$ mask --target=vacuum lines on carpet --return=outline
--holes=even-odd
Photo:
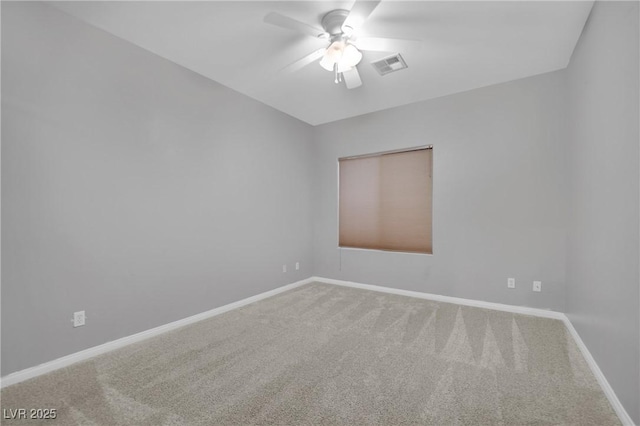
[[[312,283],[258,302],[6,388],[1,391],[3,413],[16,408],[56,409],[56,419],[45,424],[146,425],[199,425],[276,424],[281,425],[404,424],[453,425],[572,424],[605,426],[620,423],[581,354],[561,321],[318,283]],[[3,424],[27,424],[28,420],[4,420]]]

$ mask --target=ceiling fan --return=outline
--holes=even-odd
[[[281,27],[299,32],[309,36],[327,40],[328,47],[324,47],[313,52],[285,67],[284,69],[291,72],[296,71],[320,59],[319,63],[321,67],[334,73],[334,80],[336,84],[344,80],[346,87],[352,89],[361,86],[362,82],[357,67],[362,59],[362,51],[389,51],[388,46],[396,42],[415,42],[415,40],[407,40],[371,37],[358,37],[356,32],[381,1],[356,0],[351,10],[340,9],[332,10],[324,15],[320,23],[323,30],[275,12],[271,12],[264,17],[264,22]]]

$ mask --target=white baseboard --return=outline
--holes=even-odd
[[[623,425],[628,426],[634,426],[635,424],[621,403],[591,354],[568,318],[565,314],[564,322],[567,329],[573,338],[591,369],[612,407],[618,416]]]
[[[293,283],[238,301],[204,312],[179,320],[141,332],[112,341],[32,367],[12,373],[0,379],[0,389],[56,370],[93,357],[161,334],[232,310],[301,286],[313,281],[309,278]]]
[[[406,296],[442,302],[476,307],[521,314],[561,320],[576,343],[607,398],[624,426],[631,426],[635,424],[624,408],[593,357],[566,315],[560,312],[481,301],[432,294],[353,282],[319,277],[311,277],[310,282],[318,282],[393,294]]]
[[[563,313],[554,311],[534,308],[510,305],[469,299],[438,295],[427,293],[399,289],[380,286],[319,277],[312,277],[311,281],[321,282],[331,284],[393,294],[442,302],[488,309],[541,317],[564,320],[565,316]]]

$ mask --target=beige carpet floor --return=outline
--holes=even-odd
[[[54,372],[1,390],[1,408],[56,408],[57,420],[41,421],[37,424],[102,425],[176,425],[277,424],[281,425],[328,424],[536,425],[552,424],[611,425],[620,423],[562,322],[551,320],[330,285],[314,283]],[[3,424],[22,424],[26,422],[3,420]]]

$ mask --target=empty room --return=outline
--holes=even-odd
[[[1,306],[0,403],[2,424],[117,425],[640,425],[640,3],[636,1],[310,1],[1,1]]]

